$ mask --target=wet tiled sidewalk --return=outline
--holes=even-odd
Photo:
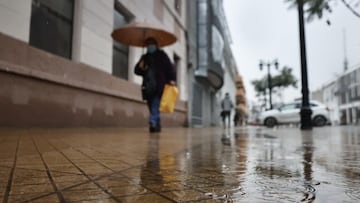
[[[301,131],[296,128],[269,129],[250,127],[229,130],[217,129],[165,129],[159,134],[150,134],[144,129],[42,129],[20,130],[0,129],[0,199],[4,202],[162,202],[340,202],[360,202],[360,127],[332,127],[316,128],[312,131]]]

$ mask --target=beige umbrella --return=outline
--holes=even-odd
[[[127,24],[113,31],[111,35],[112,35],[113,39],[123,44],[134,46],[144,47],[146,46],[144,42],[146,38],[152,37],[156,39],[158,43],[158,46],[161,47],[172,44],[172,43],[176,42],[177,39],[175,35],[169,32],[148,23],[144,22],[133,22],[128,24]]]

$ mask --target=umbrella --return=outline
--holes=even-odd
[[[127,24],[113,31],[111,35],[112,35],[113,39],[123,44],[134,46],[144,47],[146,46],[144,42],[147,38],[152,37],[156,39],[159,47],[161,47],[172,44],[173,43],[177,40],[175,35],[165,30],[144,22],[134,22]]]

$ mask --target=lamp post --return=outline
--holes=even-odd
[[[305,130],[306,129],[312,129],[312,125],[311,118],[312,111],[309,104],[309,92],[308,85],[307,68],[306,53],[305,36],[304,15],[303,7],[304,3],[304,0],[297,0],[298,9],[299,21],[299,27],[300,45],[301,61],[302,93],[302,105],[300,113],[301,117],[301,129]]]
[[[261,60],[260,61],[259,66],[260,70],[262,70],[264,65],[268,66],[267,67],[267,71],[268,75],[267,76],[269,93],[269,97],[270,109],[273,109],[272,100],[272,82],[271,78],[270,69],[271,65],[274,65],[277,70],[278,68],[278,64],[279,66],[277,59],[276,59],[271,62],[265,62]]]

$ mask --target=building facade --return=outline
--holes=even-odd
[[[242,77],[239,75],[237,75],[236,78],[236,89],[237,87],[236,96],[236,112],[238,115],[238,120],[239,118],[237,125],[244,125],[246,120],[246,117],[248,117],[248,112],[246,96],[246,91]]]
[[[133,74],[133,68],[144,51],[142,48],[130,47],[116,42],[110,37],[113,30],[132,21],[146,21],[171,32],[177,36],[177,42],[173,45],[163,48],[176,66],[179,97],[174,114],[164,116],[164,125],[181,126],[187,121],[187,114],[188,88],[186,28],[187,24],[187,1],[177,0],[151,0],[147,1],[139,0],[108,0],[104,1],[94,0],[14,0],[0,2],[0,81],[0,110],[2,114],[0,121],[1,126],[129,126],[147,126],[147,106],[141,99],[140,90],[141,78]]]
[[[311,95],[311,99],[314,100],[318,101],[324,104],[328,107],[329,111],[329,118],[332,125],[339,125],[340,123],[340,114],[339,99],[336,92],[337,92],[338,88],[338,79],[335,79],[330,82],[324,85],[320,88],[317,90],[312,92]]]
[[[237,67],[230,48],[231,39],[224,12],[222,0],[195,0],[193,1],[188,1],[188,19],[187,23],[188,31],[188,64],[189,76],[188,80],[189,86],[189,121],[192,126],[215,126],[220,124],[221,101],[227,91],[230,95],[235,105],[236,86],[235,77],[237,73]]]
[[[336,125],[339,124],[355,124],[359,123],[360,119],[360,66],[356,66],[350,69],[347,69],[333,80],[312,93],[312,99],[317,100],[325,104],[329,108],[330,112],[330,118],[332,123]]]
[[[345,71],[339,78],[337,82],[338,86],[337,95],[339,99],[340,109],[340,120],[341,124],[355,124],[359,123],[360,119],[360,65]]]

